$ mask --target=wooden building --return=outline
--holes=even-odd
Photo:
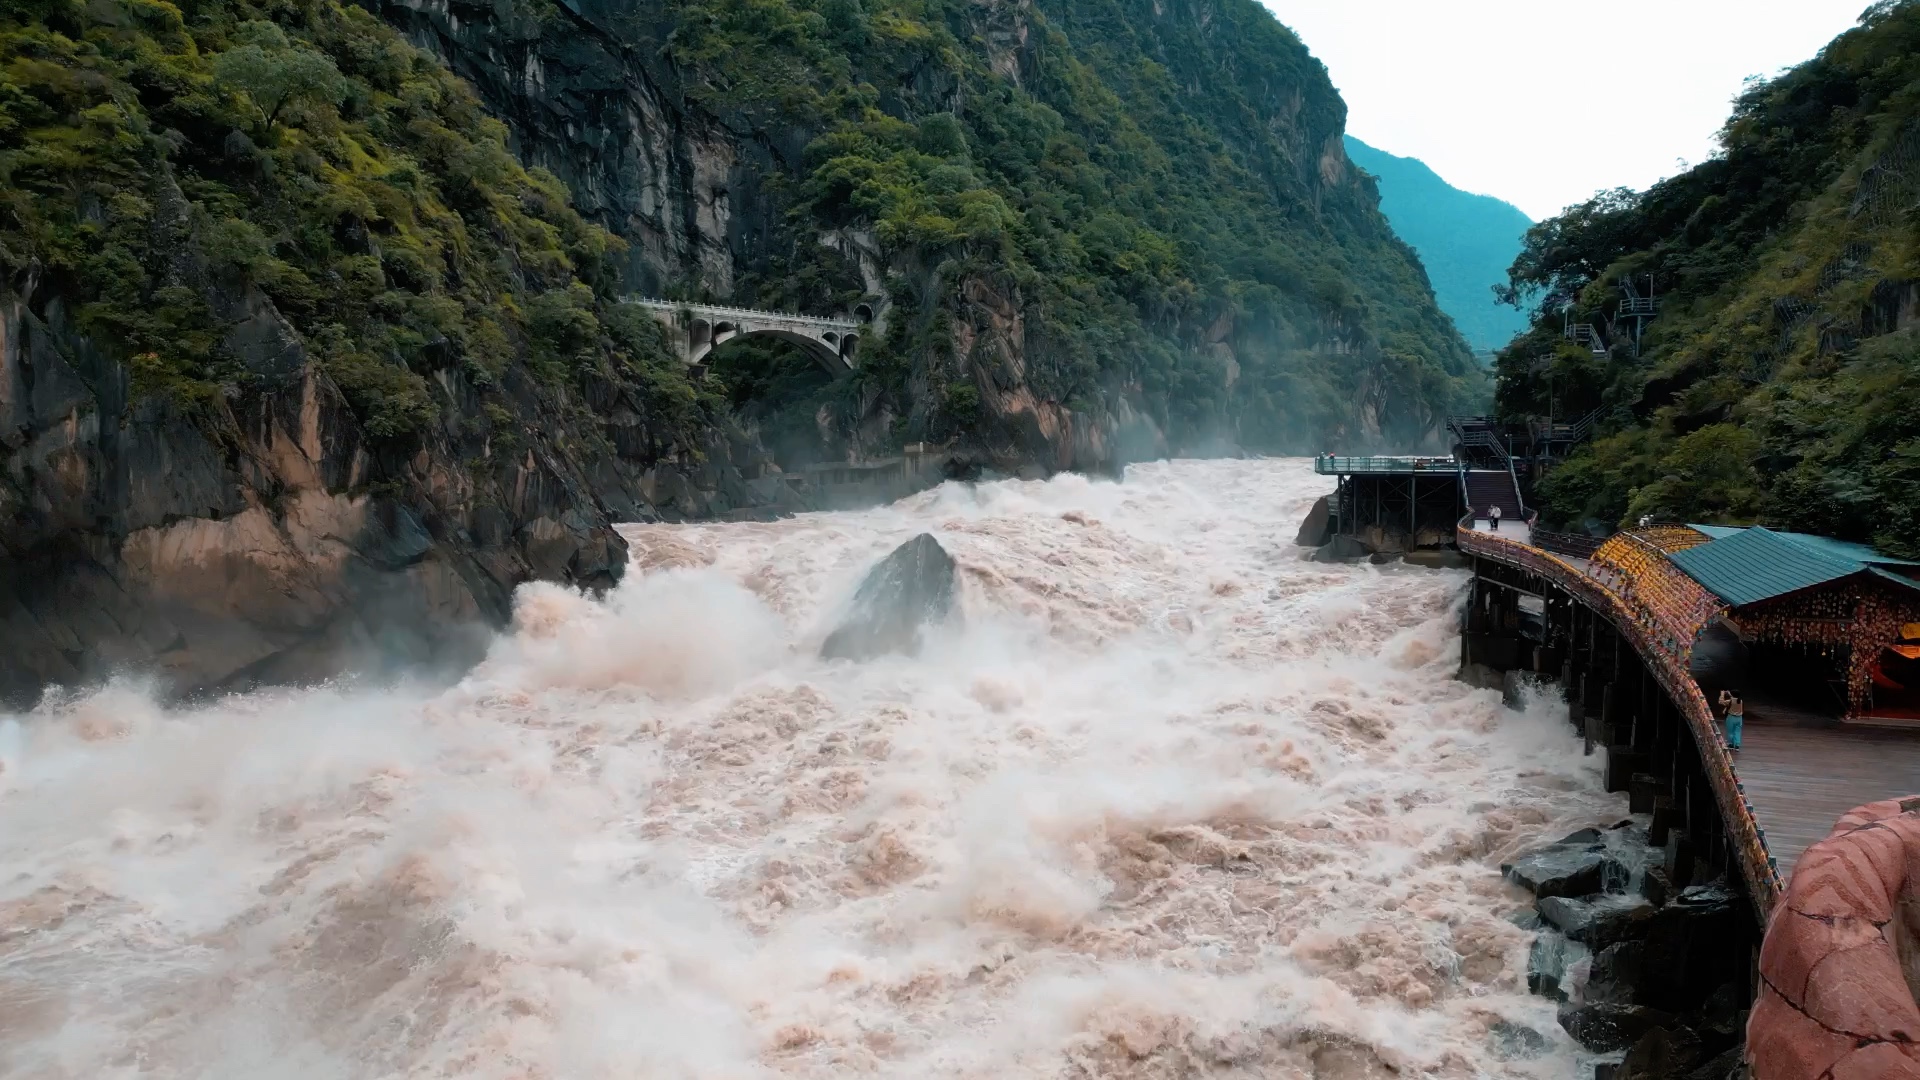
[[[1790,698],[1809,711],[1836,713],[1851,721],[1920,722],[1920,632],[1920,562],[1889,557],[1867,546],[1766,528],[1689,527],[1707,540],[1666,553],[1671,563],[1724,605],[1724,618],[1749,648],[1748,681],[1761,692]]]

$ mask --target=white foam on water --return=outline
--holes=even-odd
[[[1323,485],[1300,460],[1139,465],[1122,484],[1076,478],[942,487],[886,508],[762,523],[628,527],[635,569],[604,603],[544,584],[519,591],[516,624],[459,686],[443,692],[324,689],[251,693],[199,708],[163,709],[138,685],[115,685],[0,721],[0,1072],[9,1077],[558,1078],[966,1077],[1543,1077],[1568,1075],[1577,1053],[1523,983],[1528,936],[1504,919],[1525,901],[1497,875],[1499,856],[1607,812],[1594,767],[1546,703],[1518,713],[1452,679],[1464,573],[1303,563],[1291,535]],[[933,532],[962,567],[962,617],[915,658],[823,663],[815,655],[866,569],[919,531]],[[1544,1057],[1508,1061],[1488,1028],[1501,1020],[1533,1026],[1553,1043]]]

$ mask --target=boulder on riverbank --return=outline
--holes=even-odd
[[[1352,563],[1369,558],[1373,553],[1366,545],[1356,538],[1345,535],[1335,535],[1326,543],[1315,550],[1310,557],[1312,561],[1323,563]]]
[[[1624,876],[1625,870],[1606,853],[1601,837],[1597,830],[1583,830],[1555,844],[1528,854],[1502,867],[1502,871],[1512,880],[1543,900],[1552,897],[1576,897],[1600,891],[1608,876]],[[1551,920],[1551,916],[1543,909],[1542,916]]]
[[[1723,882],[1689,886],[1672,893],[1657,864],[1662,850],[1649,845],[1641,822],[1627,819],[1607,829],[1585,828],[1502,866],[1508,878],[1535,893],[1535,905],[1524,924],[1538,928],[1528,959],[1527,979],[1530,992],[1562,1002],[1558,1017],[1564,1030],[1591,1053],[1625,1053],[1623,1060],[1595,1064],[1594,1080],[1729,1080],[1729,1068],[1737,1068],[1745,1013],[1745,966],[1751,950],[1751,930],[1738,889]]]
[[[957,578],[955,562],[933,536],[923,533],[898,547],[870,571],[855,594],[850,612],[822,646],[822,658],[864,660],[888,653],[917,653],[924,627],[943,621],[952,609]]]
[[[1315,503],[1298,531],[1295,542],[1296,546],[1319,548],[1326,544],[1332,537],[1330,502],[1330,496],[1323,495]]]
[[[1587,899],[1559,895],[1538,900],[1538,910],[1545,921],[1570,938],[1597,952],[1634,936],[1655,913],[1654,907],[1638,895],[1603,895]]]
[[[1422,548],[1405,554],[1405,563],[1431,569],[1465,569],[1471,566],[1470,560],[1453,548]]]
[[[1658,1029],[1672,1030],[1681,1026],[1675,1016],[1644,1006],[1603,1003],[1562,1006],[1558,1017],[1562,1026],[1577,1042],[1590,1051],[1604,1053],[1628,1048],[1639,1042],[1643,1036]]]

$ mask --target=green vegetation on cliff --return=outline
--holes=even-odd
[[[347,396],[369,436],[404,441],[436,417],[429,377],[450,366],[496,394],[510,365],[523,363],[548,384],[603,367],[648,390],[661,432],[685,431],[702,422],[696,391],[666,353],[656,323],[611,305],[610,258],[621,242],[572,211],[566,189],[549,174],[522,169],[468,87],[361,8],[326,0],[251,3],[240,0],[6,0],[0,16],[0,260],[14,291],[56,297],[79,330],[129,362],[138,391],[168,393],[192,407],[235,395],[264,373],[244,363],[232,332],[268,299]]]
[[[1126,397],[1163,424],[1177,447],[1223,434],[1255,449],[1318,448],[1330,440],[1416,440],[1447,410],[1479,406],[1485,388],[1463,343],[1436,305],[1416,257],[1385,228],[1371,184],[1351,170],[1338,141],[1345,110],[1319,62],[1255,0],[1041,0],[1035,5],[927,0],[669,0],[663,52],[691,99],[737,126],[784,138],[796,129],[811,134],[786,203],[787,246],[746,281],[760,305],[843,309],[861,296],[860,278],[813,238],[833,231],[870,235],[899,277],[889,287],[897,306],[887,342],[870,344],[860,381],[901,419],[899,438],[945,438],[969,427],[986,383],[1024,383],[1045,398],[1084,408]],[[954,355],[954,323],[966,307],[1018,322],[1023,371],[974,377],[975,358]]]
[[[1598,440],[1551,476],[1541,492],[1547,514],[1560,520],[1629,521],[1645,513],[1708,522],[1762,522],[1878,543],[1906,554],[1920,554],[1920,2],[1880,3],[1816,58],[1741,95],[1713,159],[1644,193],[1610,192],[1534,228],[1510,274],[1514,299],[1537,304],[1534,329],[1499,356],[1497,407],[1512,418],[1557,412],[1558,416],[1607,409]],[[1637,359],[1632,353],[1630,323],[1616,318],[1623,277],[1645,287],[1650,275],[1661,301]],[[1561,339],[1565,307],[1574,322],[1600,325],[1615,347],[1606,358]]]
[[[1523,312],[1497,303],[1493,289],[1506,282],[1506,271],[1520,251],[1522,237],[1533,223],[1519,208],[1492,196],[1474,194],[1452,187],[1421,160],[1393,155],[1348,136],[1344,142],[1351,160],[1379,180],[1382,211],[1398,235],[1417,251],[1432,281],[1437,300],[1475,350],[1497,350],[1529,325]]]
[[[622,15],[639,48],[618,61],[673,87],[676,106],[718,118],[739,138],[779,148],[787,171],[759,178],[775,239],[741,264],[737,300],[809,310],[847,309],[867,293],[848,251],[858,243],[881,252],[893,318],[855,379],[827,387],[771,374],[731,395],[799,386],[810,418],[818,404],[891,417],[888,441],[967,435],[990,417],[982,397],[1008,391],[1111,417],[1122,401],[1155,419],[1177,449],[1222,436],[1257,450],[1419,439],[1445,411],[1474,406],[1484,386],[1411,253],[1383,224],[1370,183],[1352,171],[1338,144],[1344,109],[1317,61],[1254,0],[1048,0],[1039,7],[951,0],[665,0]],[[579,215],[556,177],[521,165],[472,88],[358,5],[326,0],[4,0],[0,23],[0,271],[133,370],[135,388],[209,411],[276,372],[257,355],[261,322],[284,326],[342,388],[367,434],[399,451],[431,429],[461,423],[432,382],[450,370],[499,400],[473,417],[514,417],[513,377],[556,389],[603,376],[643,388],[651,431],[686,446],[723,403],[669,359],[655,323],[617,304],[623,241]],[[572,15],[549,5],[515,5],[511,20],[526,33],[565,35]]]

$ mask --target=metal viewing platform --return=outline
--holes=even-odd
[[[1409,476],[1414,475],[1435,475],[1454,476],[1458,470],[1458,463],[1451,457],[1384,456],[1344,456],[1322,455],[1315,458],[1316,474],[1332,476],[1371,475]]]

